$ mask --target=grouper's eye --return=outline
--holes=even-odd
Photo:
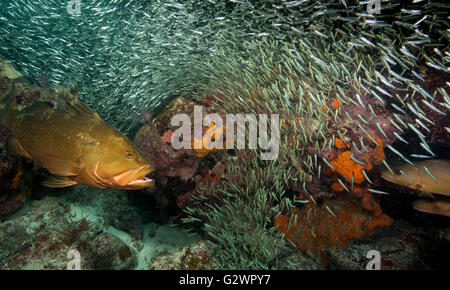
[[[127,159],[132,159],[136,156],[135,155],[133,152],[129,151],[125,151],[124,154]]]

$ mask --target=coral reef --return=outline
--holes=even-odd
[[[133,205],[133,196],[122,198],[127,192],[115,190],[104,190],[90,191],[90,187],[76,186],[68,189],[48,190],[39,190],[19,212],[0,223],[0,269],[65,269],[73,258],[68,256],[70,250],[77,250],[80,255],[81,269],[148,269],[151,261],[161,254],[171,255],[190,244],[198,240],[198,236],[189,236],[181,229],[167,225],[158,225],[152,222],[153,216],[146,217],[146,212],[138,211]],[[134,209],[136,212],[114,210],[115,217],[110,224],[107,218],[112,217],[110,212],[120,205],[121,209],[126,208]],[[194,259],[198,247],[194,246],[189,259]],[[130,224],[132,218],[138,224],[138,228]],[[140,233],[142,237],[134,237]]]
[[[150,122],[142,127],[138,132],[135,138],[135,142],[143,152],[145,157],[154,165],[157,172],[158,180],[162,183],[167,182],[167,177],[178,177],[185,182],[192,178],[196,173],[200,163],[201,158],[206,156],[214,150],[207,150],[204,145],[199,149],[174,149],[171,143],[172,133],[177,127],[171,125],[170,121],[173,115],[181,113],[187,114],[192,117],[194,108],[194,102],[181,97],[176,99],[170,103],[163,113],[157,116]],[[206,134],[207,130],[204,130],[203,134]],[[192,142],[199,142],[194,139]]]
[[[101,232],[101,227],[92,221],[85,218],[77,219],[70,218],[68,213],[69,209],[66,205],[58,201],[52,197],[47,197],[39,201],[36,201],[26,208],[23,209],[25,213],[0,224],[0,230],[2,234],[0,238],[1,255],[0,260],[3,269],[65,269],[68,262],[67,253],[72,249],[77,249],[80,253],[82,262],[81,267],[84,269],[93,269],[96,262],[96,257],[92,257],[95,238],[97,234]],[[104,255],[98,264],[105,260]],[[111,248],[111,250],[117,252],[117,248]]]
[[[37,101],[45,102],[54,107],[65,108],[66,103],[73,103],[79,99],[76,89],[72,87],[58,85],[51,87],[40,87],[33,84],[20,73],[10,64],[4,60],[0,59],[0,79],[0,89],[2,101],[0,105],[0,109],[2,109],[6,103],[8,95],[10,92],[15,94],[17,101],[19,110],[32,104]]]
[[[0,220],[4,219],[22,208],[30,192],[30,185],[23,175],[24,168],[22,163],[19,158],[10,155],[7,151],[7,141],[11,134],[7,128],[0,122]],[[12,90],[11,88],[13,83],[21,83],[25,82],[23,75],[16,71],[12,65],[0,59],[0,90],[2,102],[0,104],[0,113],[4,106],[4,100],[6,100],[4,96],[8,96]]]
[[[171,125],[170,121],[175,114],[187,114],[192,120],[194,112],[194,106],[199,104],[182,97],[174,99],[167,105],[165,109],[158,114],[149,122],[140,128],[135,137],[135,142],[141,150],[146,158],[154,165],[155,169],[154,175],[156,182],[156,190],[150,190],[146,193],[153,197],[156,203],[160,204],[162,209],[172,217],[180,215],[181,209],[187,206],[190,202],[190,198],[196,186],[212,180],[218,181],[219,175],[213,172],[217,162],[221,157],[214,153],[221,151],[214,148],[208,150],[207,146],[208,134],[212,134],[218,130],[216,126],[212,124],[207,128],[203,128],[201,140],[193,138],[187,149],[175,149],[172,145],[172,134],[179,127]],[[208,107],[204,107],[202,112],[206,115],[215,108]],[[201,146],[196,146],[199,142]]]

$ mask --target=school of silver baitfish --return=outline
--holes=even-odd
[[[28,78],[41,86],[62,84],[76,87],[84,101],[106,120],[125,134],[133,134],[141,120],[137,117],[144,112],[157,111],[171,99],[179,96],[197,99],[215,95],[229,113],[277,113],[294,119],[299,116],[305,120],[294,127],[281,128],[281,159],[270,168],[276,182],[265,181],[265,187],[256,179],[246,182],[247,191],[264,191],[262,204],[269,199],[285,203],[288,210],[294,208],[293,199],[283,197],[284,192],[296,179],[307,194],[308,177],[321,175],[327,167],[335,169],[322,152],[331,151],[336,139],[345,140],[353,150],[349,157],[357,164],[364,166],[369,162],[360,158],[370,151],[368,139],[379,145],[373,132],[382,139],[389,140],[384,146],[390,154],[408,164],[424,159],[439,158],[427,136],[436,124],[429,112],[445,117],[450,109],[449,50],[450,28],[447,15],[450,5],[442,1],[413,0],[406,3],[390,1],[303,0],[297,1],[274,0],[256,1],[247,0],[163,1],[127,0],[93,1],[81,0],[80,14],[69,13],[66,1],[54,0],[25,0],[12,2],[0,1],[0,57],[10,62]],[[423,88],[429,71],[436,73],[442,81],[439,86]],[[205,229],[211,236],[231,222],[225,220]],[[347,192],[355,186],[352,176],[349,180],[336,179]],[[343,126],[345,120],[361,135],[348,137]],[[244,203],[245,211],[261,218],[261,212]],[[222,219],[225,215],[217,210],[203,215]],[[407,155],[400,147],[418,145]],[[220,241],[232,241],[228,233],[216,239]],[[390,163],[383,158],[380,162],[391,172]],[[385,194],[384,190],[369,188],[370,193]],[[381,108],[386,106],[394,113],[386,115]],[[368,174],[363,170],[364,180],[372,184]],[[332,101],[337,101],[336,110],[329,110]],[[426,173],[435,181],[435,176],[425,167]],[[281,213],[282,206],[270,210]],[[298,146],[295,150],[289,145],[290,141]],[[224,244],[239,245],[240,240]],[[253,163],[247,167],[260,170]],[[222,259],[228,262],[233,253]],[[291,134],[301,138],[289,140]],[[450,128],[444,127],[446,135]]]
[[[416,103],[420,102],[443,116],[450,107],[447,88],[439,87],[430,93],[413,81],[413,77],[420,79],[418,59],[426,59],[425,65],[448,74],[449,53],[448,49],[449,29],[442,11],[449,5],[432,1],[413,1],[416,8],[401,8],[400,3],[380,2],[380,13],[368,13],[373,1],[211,1],[139,1],[135,0],[81,1],[80,14],[68,14],[67,3],[55,0],[46,1],[26,0],[20,2],[0,3],[0,57],[10,61],[29,78],[36,81],[45,80],[50,84],[63,84],[76,86],[85,101],[121,131],[127,132],[140,120],[136,117],[143,111],[152,111],[171,97],[180,96],[201,97],[209,90],[203,87],[224,71],[242,71],[242,65],[233,60],[249,55],[252,48],[259,47],[258,58],[270,58],[274,51],[279,51],[276,56],[299,73],[311,73],[320,85],[334,85],[347,100],[341,88],[353,81],[366,92],[372,94],[382,103],[393,99],[392,106],[396,112],[390,122],[402,132],[411,129],[421,141],[422,153],[411,156],[417,158],[435,155],[424,138],[423,130],[429,131],[427,124],[433,123]],[[413,92],[404,98],[387,90],[396,88],[393,84]],[[326,94],[315,92],[311,96],[316,106],[326,102]],[[389,144],[388,149],[408,163],[412,162]],[[288,88],[284,95],[287,105],[294,90]],[[356,93],[356,99],[348,101],[364,106],[364,101]],[[433,99],[438,91],[444,96],[443,101],[437,102]],[[297,39],[300,47],[280,48],[288,45]],[[255,76],[247,76],[247,84],[257,81]],[[363,131],[366,121],[360,116],[361,122],[357,122]],[[408,33],[400,35],[394,26],[399,27]],[[381,126],[377,124],[379,133],[386,136]],[[403,142],[408,143],[395,131],[396,137]],[[424,49],[432,47],[432,55]],[[365,56],[367,47],[372,52]],[[223,50],[227,50],[228,55],[223,55]],[[261,71],[272,69],[261,67]]]
[[[36,80],[38,76],[45,76],[51,84],[71,84],[78,88],[87,103],[104,112],[115,112],[106,116],[113,124],[126,131],[131,123],[132,116],[143,108],[149,110],[170,97],[185,94],[193,95],[204,76],[198,74],[203,61],[214,55],[222,47],[239,48],[241,42],[268,38],[282,40],[300,36],[307,41],[307,35],[312,33],[328,42],[326,22],[340,21],[348,22],[348,30],[338,34],[349,34],[349,40],[341,42],[348,54],[342,56],[349,59],[350,51],[362,47],[374,47],[384,55],[382,62],[390,73],[387,79],[377,72],[371,76],[390,87],[390,81],[411,82],[389,67],[397,64],[409,67],[418,58],[410,52],[410,48],[432,44],[432,39],[419,28],[424,21],[433,25],[433,16],[427,14],[427,10],[439,8],[447,4],[417,1],[426,8],[422,10],[402,9],[396,20],[397,24],[413,32],[402,44],[396,43],[400,50],[391,48],[393,39],[387,34],[371,35],[371,27],[389,31],[391,25],[377,19],[384,16],[367,14],[367,2],[356,2],[351,5],[343,1],[270,1],[163,1],[114,0],[110,1],[81,1],[80,15],[70,15],[67,10],[67,3],[55,0],[46,1],[26,0],[20,2],[0,3],[1,10],[0,25],[0,53],[3,58],[10,60],[28,77]],[[435,58],[428,60],[427,65],[447,72],[448,52],[436,47],[441,60]],[[431,101],[433,92],[425,92],[411,83],[413,90],[425,96],[424,101]],[[342,10],[347,10],[358,19],[342,17]],[[381,7],[383,12],[396,5],[383,2]],[[412,106],[407,106],[411,113],[424,117]],[[385,96],[385,90],[375,87],[376,93]],[[317,63],[321,64],[320,58],[313,58]],[[437,26],[444,25],[436,21]],[[414,126],[415,131],[421,129]]]

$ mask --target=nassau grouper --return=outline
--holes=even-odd
[[[2,114],[2,121],[10,130],[15,135],[8,140],[8,149],[13,153],[36,161],[54,175],[44,181],[43,185],[51,187],[64,187],[79,184],[100,188],[135,189],[154,186],[154,180],[144,176],[154,170],[154,169],[130,140],[104,121],[84,103],[78,103],[70,105],[65,109],[55,109],[43,102],[38,102],[18,112],[15,95],[12,95],[8,104]]]
[[[382,178],[390,182],[416,190],[419,190],[421,196],[429,197],[426,199],[421,199],[414,201],[413,206],[416,210],[429,213],[447,216],[450,216],[450,160],[432,159],[434,160],[428,160],[415,162],[413,166],[406,164],[394,167],[394,175],[387,170],[381,172]]]
[[[405,164],[393,168],[394,174],[390,173],[387,169],[381,172],[381,177],[390,182],[421,191],[421,192],[429,195],[434,193],[443,195],[450,196],[450,161],[439,159],[420,161],[414,163],[414,166]],[[405,173],[403,174],[399,171],[401,170]]]

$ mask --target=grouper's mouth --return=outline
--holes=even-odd
[[[136,189],[148,187],[154,187],[154,180],[145,176],[154,170],[150,165],[146,165],[139,168],[127,171],[120,174],[114,177],[114,182],[124,189]]]
[[[137,185],[141,187],[155,186],[154,185],[154,180],[145,176],[140,176],[132,180],[127,184],[130,185]]]

